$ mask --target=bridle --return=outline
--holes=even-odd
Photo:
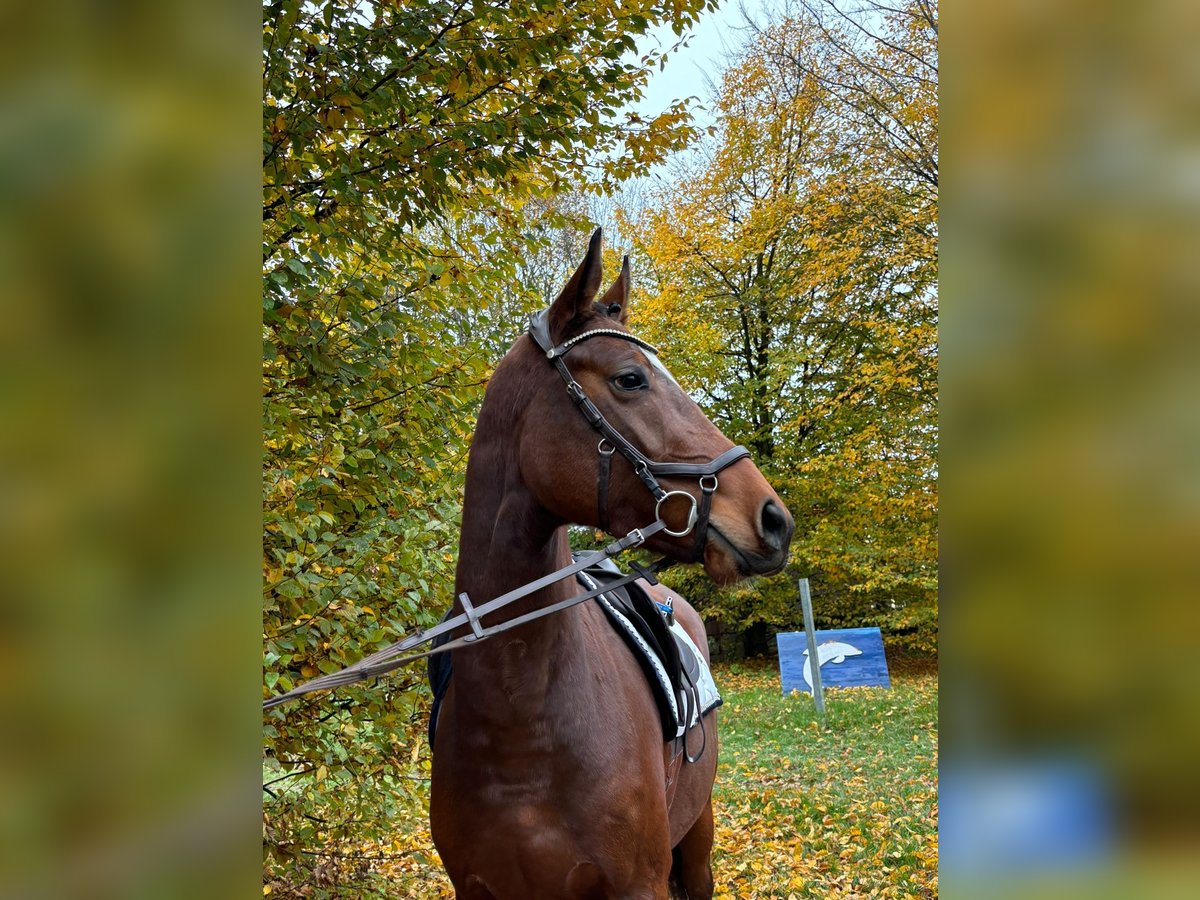
[[[626,331],[610,328],[590,329],[555,346],[549,332],[549,309],[528,316],[527,333],[555,368],[565,383],[568,393],[588,423],[600,436],[598,451],[597,505],[600,528],[609,531],[608,498],[612,456],[618,452],[632,465],[635,473],[656,500],[655,517],[660,522],[663,504],[673,497],[685,497],[690,503],[686,524],[682,530],[663,529],[665,533],[674,537],[683,537],[695,530],[696,537],[692,553],[693,560],[699,558],[704,549],[713,495],[719,487],[717,474],[734,463],[751,455],[744,446],[734,446],[706,463],[659,462],[646,456],[609,423],[570,372],[564,359],[570,350],[584,341],[598,337],[616,338],[632,343],[657,357],[656,348]],[[657,477],[697,477],[701,495],[699,503],[693,494],[682,490],[666,491]]]
[[[697,535],[692,554],[697,559],[703,551],[713,495],[719,486],[717,473],[750,454],[743,446],[735,446],[705,464],[659,462],[648,458],[607,421],[570,372],[563,358],[575,346],[588,339],[604,336],[626,340],[657,356],[655,348],[627,332],[615,329],[592,329],[555,346],[549,335],[548,309],[530,316],[526,331],[564,379],[568,393],[590,425],[601,435],[599,446],[598,508],[602,527],[608,531],[607,498],[612,456],[618,452],[629,461],[637,475],[656,500],[655,520],[647,526],[636,528],[602,549],[582,556],[571,564],[476,607],[465,592],[458,597],[464,611],[427,630],[418,631],[345,668],[311,680],[262,702],[265,710],[318,690],[330,689],[377,677],[413,661],[463,647],[524,624],[553,614],[641,579],[657,584],[656,573],[675,563],[667,556],[649,565],[631,564],[633,572],[577,595],[490,626],[483,625],[482,617],[598,563],[639,546],[659,532],[682,538],[695,530]],[[663,504],[673,497],[685,497],[691,504],[684,529],[672,530],[661,517]],[[657,477],[697,477],[701,492],[701,501],[687,491],[667,491]],[[465,626],[471,632],[419,653],[407,652]]]

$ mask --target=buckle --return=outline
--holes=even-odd
[[[603,551],[608,557],[613,557],[618,555],[628,549],[639,546],[645,541],[645,536],[640,528],[635,528],[623,537],[606,546]]]
[[[473,633],[469,640],[481,640],[486,636],[482,628],[478,615],[467,594],[464,592],[459,595],[459,600],[463,607]]]

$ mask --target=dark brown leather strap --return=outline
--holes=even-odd
[[[599,527],[607,533],[610,529],[608,511],[608,491],[611,474],[611,461],[615,448],[602,438],[598,446],[599,457],[598,464],[597,499]]]
[[[711,509],[712,497],[718,486],[718,481],[716,475],[705,475],[700,478],[701,497],[698,514],[698,526],[704,526],[696,528],[696,538],[693,552],[693,556],[697,561],[701,559],[707,538],[707,526]]]
[[[479,634],[469,634],[449,641],[429,650],[396,658],[395,654],[405,645],[413,646],[410,639],[396,643],[348,667],[305,683],[284,694],[266,700],[263,704],[264,711],[314,691],[339,687],[375,678],[415,661],[468,646],[531,621],[557,613],[644,577],[647,568],[638,566],[639,570],[554,604],[482,629]],[[415,644],[424,643],[446,630],[443,626],[454,623],[457,628],[461,615],[443,623],[438,628],[413,636],[421,638]],[[672,560],[664,558],[648,567],[651,571],[660,571],[674,564]]]

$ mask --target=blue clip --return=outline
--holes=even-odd
[[[673,608],[673,604],[669,599],[667,603],[661,603],[656,600],[653,602],[665,619],[669,627],[674,624]]]

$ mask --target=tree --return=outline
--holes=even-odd
[[[663,158],[693,135],[685,105],[677,104],[650,120],[615,111],[638,97],[649,71],[666,53],[634,57],[635,37],[661,21],[686,29],[709,0],[660,0],[574,5],[545,0],[364,3],[278,0],[263,7],[264,694],[276,693],[318,673],[335,670],[437,618],[450,602],[462,473],[474,413],[487,373],[521,315],[542,300],[523,267],[544,242],[533,204],[569,187],[601,193]],[[267,716],[265,769],[270,781],[265,820],[269,868],[281,879],[299,849],[327,846],[352,833],[360,840],[384,834],[396,803],[413,785],[392,777],[394,759],[418,754],[425,707],[420,671],[367,688],[341,691],[335,701],[294,706]]]
[[[938,5],[936,0],[903,0],[897,4],[858,0],[853,5],[832,0],[785,0],[787,15],[805,18],[820,34],[820,55],[816,57],[784,42],[773,41],[762,28],[756,31],[766,40],[767,51],[817,82],[847,118],[855,123],[855,135],[862,140],[861,151],[883,158],[894,172],[905,173],[914,185],[932,193],[935,203],[938,184],[937,107],[938,85]]]
[[[877,129],[883,114],[860,115],[835,88],[847,78],[843,49],[823,22],[803,14],[761,27],[722,79],[716,102],[718,134],[690,161],[688,173],[627,225],[651,273],[652,295],[637,306],[639,327],[661,347],[678,375],[731,437],[749,446],[796,515],[798,526],[793,562],[784,576],[719,598],[698,578],[680,587],[705,601],[707,614],[750,626],[758,622],[789,626],[796,621],[795,578],[810,574],[820,587],[825,624],[880,624],[920,648],[932,651],[936,628],[936,182],[923,178]],[[878,70],[880,55],[893,48],[881,47],[866,62]],[[923,120],[911,129],[923,136],[929,123]]]

